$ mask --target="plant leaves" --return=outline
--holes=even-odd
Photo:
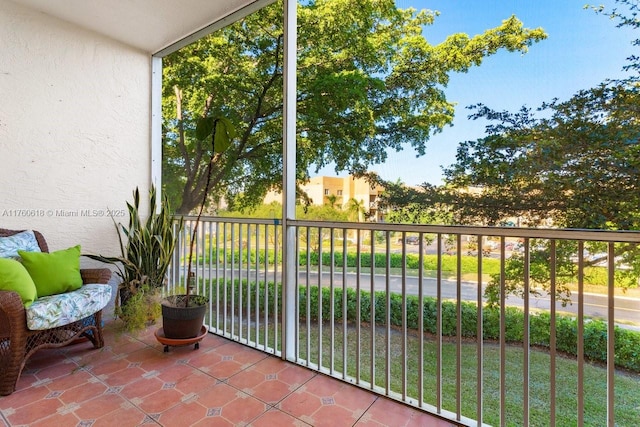
[[[226,118],[222,117],[214,120],[215,124],[215,133],[213,141],[214,143],[214,153],[222,153],[230,147],[232,139],[235,137],[235,129],[231,121]]]
[[[197,121],[195,133],[196,138],[201,141],[205,141],[213,139],[213,147],[214,153],[221,153],[227,150],[230,146],[233,139],[236,135],[235,128],[230,120],[224,117],[212,117],[211,116],[201,118]]]
[[[197,120],[196,126],[195,135],[198,140],[202,141],[206,140],[213,130],[215,121],[215,117],[204,117]]]

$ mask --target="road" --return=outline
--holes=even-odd
[[[622,324],[630,324],[640,327],[640,299],[621,296],[616,296],[614,302],[616,322]],[[606,319],[607,315],[607,295],[584,293],[584,316]],[[460,284],[461,297],[463,301],[477,302],[477,286],[475,282],[464,282]],[[548,296],[531,296],[529,303],[531,310],[550,310],[551,303]],[[442,279],[442,299],[456,299],[457,281]],[[423,290],[424,296],[436,297],[437,281],[433,278],[423,278]],[[571,296],[572,303],[563,308],[559,302],[556,307],[557,311],[577,315],[578,311],[577,294]],[[419,281],[417,277],[406,277],[406,294],[411,295],[418,295],[418,289]],[[390,276],[389,281],[390,292],[401,293],[403,288],[402,276]],[[379,291],[386,290],[386,275],[374,275],[374,290]],[[361,273],[359,278],[361,290],[371,291],[371,278],[370,274]],[[358,277],[356,273],[346,273],[347,287],[356,288]],[[524,307],[524,300],[511,295],[507,300],[507,305]],[[343,280],[342,271],[334,274],[333,286],[342,288]],[[318,272],[309,272],[309,285],[318,286]],[[329,271],[323,271],[321,285],[328,287],[331,283]],[[272,270],[267,276],[267,280],[281,281],[281,271],[275,275]],[[303,286],[307,284],[307,277],[305,272],[299,272],[299,283]],[[264,280],[264,272],[260,272],[259,280]],[[255,278],[255,269],[250,274],[250,278]],[[234,278],[238,279],[238,271],[234,270]],[[242,273],[242,277],[246,277],[247,273],[246,268]],[[232,277],[227,269],[227,278]]]
[[[614,300],[616,322],[625,323],[632,323],[640,326],[640,301],[633,298],[616,296]],[[584,293],[584,315],[606,319],[607,315],[607,295]],[[461,282],[461,300],[477,302],[477,285],[473,282]],[[549,296],[531,296],[529,303],[531,309],[540,310],[550,310],[551,303]],[[442,280],[442,299],[456,299],[457,282],[453,280]],[[423,292],[425,296],[436,296],[437,288],[437,281],[433,278],[424,278],[423,283]],[[575,294],[571,296],[572,303],[564,307],[559,302],[556,310],[577,315],[578,311],[577,295]],[[410,295],[418,295],[419,280],[415,277],[406,277],[406,292]],[[390,291],[398,293],[402,292],[402,278],[398,276],[392,276],[389,281]],[[384,275],[374,275],[374,290],[386,290],[386,281]],[[371,280],[369,274],[360,274],[360,289],[371,290]],[[518,297],[510,296],[507,300],[507,305],[524,307],[524,300]],[[347,286],[356,288],[356,273],[347,273]],[[342,288],[342,273],[334,275],[334,286]],[[330,286],[330,273],[323,273],[322,286]],[[317,285],[318,279],[317,273],[310,273],[310,285]],[[299,282],[306,284],[306,274],[300,273]]]

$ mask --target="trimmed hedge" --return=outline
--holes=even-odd
[[[616,366],[640,373],[640,333],[615,326],[615,362]],[[606,362],[607,346],[607,324],[600,320],[590,320],[584,323],[584,352],[587,359],[599,362]],[[556,316],[556,349],[570,355],[577,356],[578,322],[574,317]],[[550,314],[546,312],[529,314],[530,341],[532,345],[550,348]],[[518,307],[505,307],[506,341],[510,343],[522,343],[524,334],[524,312]],[[500,340],[500,309],[495,307],[484,307],[483,312],[483,338],[489,340]],[[308,316],[317,321],[320,313],[318,287],[309,288],[310,310],[307,314],[307,287],[300,287],[299,292],[300,305],[299,309],[300,317],[304,319]],[[475,303],[461,302],[462,321],[461,335],[466,338],[476,338],[478,309]],[[236,281],[227,281],[227,293],[235,292],[236,311],[242,294],[243,308],[246,308],[247,298],[251,295],[252,310],[255,310],[256,284]],[[443,336],[457,336],[457,305],[451,301],[443,301],[441,309]],[[437,334],[437,300],[432,297],[423,297],[423,331],[433,334]],[[407,328],[417,330],[419,325],[419,300],[417,296],[410,295],[406,297]],[[401,295],[393,293],[389,296],[390,322],[392,326],[402,327],[403,304]],[[384,291],[378,291],[373,294],[374,306],[374,321],[385,326],[387,317],[387,299]],[[357,321],[357,293],[355,289],[346,288],[346,313],[348,321]],[[371,312],[372,298],[370,292],[360,291],[360,322],[371,322]],[[321,301],[323,321],[329,321],[331,312],[330,288],[323,287]],[[336,321],[343,318],[343,288],[334,288],[334,313]],[[267,286],[268,301],[273,304],[277,292],[278,311],[282,312],[281,302],[282,290],[280,285],[269,282]],[[264,308],[265,284],[261,281],[258,285],[260,313]],[[216,285],[212,284],[212,294],[215,301]],[[222,281],[220,279],[220,293],[224,293]]]
[[[477,273],[477,258],[473,256],[461,256],[461,268],[463,273]],[[457,269],[457,257],[450,255],[441,255],[442,271],[454,273]],[[499,259],[483,258],[483,274],[497,274],[499,270]],[[259,249],[258,254],[258,265],[264,265],[266,255],[268,264],[273,265],[275,258],[274,250]],[[423,255],[424,270],[437,271],[438,256],[433,254]],[[417,270],[419,266],[419,255],[409,252],[406,256],[406,268]],[[402,254],[394,253],[389,256],[389,268],[403,268],[403,261]],[[387,264],[387,255],[383,253],[374,253],[374,267],[379,268],[385,268]],[[370,268],[372,263],[371,254],[363,251],[360,255],[360,264],[362,268]],[[242,262],[245,266],[249,255],[252,266],[256,263],[256,250],[251,250],[250,255],[247,250],[243,248],[242,255]],[[357,253],[348,251],[346,258],[348,268],[353,268],[357,267]],[[240,260],[240,251],[236,248],[233,253],[233,259],[231,250],[227,250],[226,256],[228,264],[233,260],[237,264]],[[334,252],[333,266],[341,268],[344,263],[343,252]],[[319,257],[317,252],[310,252],[309,257],[309,265],[318,266]],[[327,252],[322,252],[322,266],[331,266],[331,254]],[[299,255],[299,266],[307,265],[307,253],[302,251]],[[198,264],[209,264],[209,253],[204,257],[198,257]],[[224,257],[223,250],[218,250],[219,263],[224,264]],[[216,250],[212,251],[213,258],[211,262],[215,265]],[[278,253],[278,262],[282,262],[282,252]]]
[[[608,286],[608,275],[606,267],[586,267],[585,272],[585,282],[591,285]],[[624,288],[629,288],[637,286],[637,278],[632,272],[623,270],[615,270],[615,285]],[[477,257],[464,255],[461,258],[461,271],[466,274],[472,274],[477,273]],[[488,275],[499,274],[501,260],[492,258],[483,258],[483,274]],[[441,259],[443,272],[453,274],[457,271],[457,256],[442,254]],[[261,266],[265,265],[265,256],[268,265],[274,265],[276,252],[272,249],[260,249],[257,254],[257,263]],[[428,271],[437,271],[438,256],[434,254],[425,254],[423,258],[424,269]],[[406,269],[417,270],[419,266],[419,256],[414,253],[407,253],[406,258]],[[389,259],[389,267],[399,269],[403,267],[402,255],[398,253],[391,253]],[[242,263],[246,265],[248,258],[253,266],[256,262],[256,250],[242,249]],[[381,252],[374,254],[374,267],[379,268],[385,268],[387,263],[387,255]],[[240,251],[236,247],[233,252],[228,249],[226,253],[227,264],[233,260],[236,264],[240,262]],[[362,268],[371,268],[371,254],[367,252],[360,252],[360,264]],[[355,268],[357,264],[357,252],[347,252],[347,268]],[[215,266],[217,252],[218,261],[223,264],[225,259],[223,251],[219,249],[213,249],[211,263]],[[333,263],[335,267],[343,267],[343,252],[334,252],[334,258]],[[309,265],[318,267],[318,252],[310,252],[309,257]],[[331,266],[331,255],[328,251],[322,253],[322,266]],[[299,265],[303,266],[307,265],[307,252],[299,252]],[[198,256],[197,264],[209,263],[209,252],[203,256]],[[278,263],[282,263],[282,250],[278,254]]]
[[[461,268],[464,273],[477,273],[477,258],[472,256],[461,256]],[[441,255],[442,271],[453,272],[457,271],[457,257],[450,255]],[[499,260],[486,258],[483,261],[483,273],[488,274],[497,274],[499,271]],[[423,255],[423,263],[425,269],[435,271],[438,267],[438,256],[434,254]],[[406,268],[417,270],[419,267],[419,256],[413,252],[406,254]],[[389,257],[389,268],[403,268],[403,261],[402,254],[396,253],[392,253]],[[387,257],[386,253],[374,253],[374,266],[378,268],[384,268],[387,264]],[[362,252],[360,255],[360,264],[362,268],[370,268],[372,263],[370,252]],[[349,251],[346,258],[347,262],[347,267],[354,268],[357,266],[357,254]],[[343,266],[343,252],[334,252],[334,266],[339,267]],[[331,253],[322,253],[322,266],[331,266]],[[318,253],[312,252],[309,257],[311,266],[318,266]],[[307,261],[307,257],[306,253],[301,253],[299,260],[300,265],[306,265]]]

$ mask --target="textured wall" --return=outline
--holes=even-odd
[[[84,253],[115,254],[118,249],[114,226],[105,211],[109,208],[126,221],[125,201],[130,200],[133,189],[138,185],[146,195],[150,180],[150,56],[140,51],[5,0],[0,0],[0,228],[33,228],[43,232],[53,251],[81,243]]]

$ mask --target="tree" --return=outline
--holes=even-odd
[[[640,57],[633,55],[623,69],[632,73],[625,79],[607,80],[596,87],[580,91],[566,101],[553,100],[540,106],[536,111],[523,107],[518,112],[496,111],[482,104],[467,107],[474,111],[469,118],[487,120],[486,136],[474,141],[467,141],[459,144],[455,164],[445,170],[445,185],[440,187],[424,184],[418,189],[381,181],[386,190],[383,202],[388,207],[392,207],[398,222],[405,220],[424,221],[435,206],[451,215],[443,223],[496,225],[508,217],[521,217],[526,225],[535,226],[550,218],[557,227],[621,230],[639,230],[640,224]],[[532,293],[549,292],[551,241],[532,239],[530,243],[529,276]],[[577,242],[559,242],[555,245],[557,298],[566,303],[570,294],[567,284],[576,278],[577,267],[572,259],[578,251]],[[636,245],[618,244],[614,249],[617,263],[628,267],[616,272],[616,283],[621,287],[637,286],[640,275],[640,250]],[[504,282],[507,294],[523,294],[524,260],[522,254],[516,254],[507,261]],[[595,11],[616,20],[618,27],[640,28],[637,1],[621,0],[617,2],[629,7],[630,16],[616,9],[608,12],[601,7],[594,7]],[[494,277],[485,291],[490,303],[498,302],[500,287],[499,277]],[[587,242],[586,248],[591,254],[604,252],[603,243]],[[604,257],[595,256],[586,259],[586,265],[598,265]],[[640,39],[631,42],[640,47]]]
[[[466,141],[458,147],[456,163],[444,172],[448,186],[440,194],[440,198],[456,198],[455,208],[459,222],[480,219],[490,224],[507,216],[526,216],[530,225],[536,225],[546,218],[551,218],[557,227],[621,230],[640,230],[640,99],[640,86],[638,82],[640,58],[631,55],[624,69],[633,73],[624,79],[607,80],[596,87],[580,91],[566,101],[555,100],[545,103],[534,112],[524,106],[517,113],[497,112],[481,104],[469,107],[475,112],[469,118],[487,120],[486,136],[475,141]],[[608,13],[601,6],[593,9],[619,21],[617,27],[630,26],[635,29],[640,28],[640,21],[637,17],[637,1],[619,0],[618,3],[627,5],[632,13],[630,17],[614,9]],[[459,191],[471,187],[476,187],[482,190],[474,193]],[[631,43],[640,47],[640,40],[636,39]]]
[[[448,204],[444,203],[439,192],[437,187],[426,183],[418,187],[410,187],[405,185],[402,181],[392,182],[385,181],[377,177],[372,177],[378,184],[383,186],[386,189],[380,197],[379,205],[380,209],[387,211],[385,218],[386,222],[399,223],[424,224],[452,224],[451,210]]]
[[[350,198],[347,202],[345,208],[348,215],[349,221],[356,222],[362,222],[366,214],[366,210],[364,206],[364,200],[358,200],[355,198]]]
[[[487,126],[487,136],[478,140],[464,142],[458,148],[457,163],[445,171],[450,196],[457,195],[456,213],[460,222],[480,219],[492,225],[509,216],[526,217],[530,225],[536,225],[548,217],[559,227],[623,230],[640,229],[640,96],[637,86],[614,82],[607,82],[596,88],[581,91],[565,102],[553,101],[540,107],[542,118],[535,118],[530,110],[523,108],[519,113],[496,112],[482,105],[476,106],[473,118],[482,118],[499,123]],[[469,187],[478,187],[482,191],[474,192],[459,191]]]
[[[298,6],[297,179],[308,179],[308,170],[335,163],[336,170],[358,175],[364,173],[370,165],[383,162],[389,149],[399,150],[408,145],[423,155],[429,137],[451,123],[454,111],[444,92],[451,72],[465,72],[499,50],[527,52],[528,47],[546,37],[542,29],[528,29],[514,16],[479,35],[453,34],[440,44],[430,45],[422,34],[423,27],[433,23],[438,14],[430,10],[398,9],[393,0],[312,0]],[[282,2],[277,2],[164,58],[163,82],[164,154],[163,174],[167,192],[180,213],[188,213],[202,200],[208,146],[194,139],[194,124],[198,117],[214,115],[230,118],[239,134],[230,148],[216,157],[212,188],[213,199],[224,197],[232,204],[241,207],[259,203],[266,191],[282,186],[282,103],[283,23]]]
[[[330,194],[325,197],[325,198],[328,205],[332,208],[334,208],[338,198],[337,195],[334,194]]]
[[[553,100],[534,111],[524,107],[516,113],[497,112],[481,104],[470,107],[474,112],[470,117],[489,121],[485,137],[460,144],[454,165],[445,170],[447,186],[439,190],[437,197],[448,202],[452,207],[456,221],[495,224],[506,216],[524,217],[530,226],[550,218],[557,227],[621,230],[640,230],[640,87],[637,74],[632,74],[627,79],[608,80],[593,88],[580,91],[566,101]],[[549,266],[551,241],[535,241],[531,242],[530,276],[534,294],[539,292],[538,288],[548,291],[550,280]],[[575,279],[577,267],[571,258],[578,252],[577,242],[558,242],[556,249],[558,298],[566,301],[569,293],[566,283]],[[640,251],[635,244],[617,244],[614,250],[616,262],[633,268],[616,272],[617,284],[623,286],[636,286],[640,275]],[[509,259],[505,279],[507,293],[523,294],[524,260],[520,254]],[[619,24],[640,28],[640,24],[635,14],[637,2],[620,1],[631,6],[632,18],[626,17],[615,10],[607,15],[619,20]],[[500,284],[496,276],[487,287],[488,301],[497,302]],[[586,245],[590,253],[603,252],[604,244],[593,242]],[[638,57],[632,56],[626,71],[639,72]],[[596,256],[586,260],[586,265],[596,265],[605,258]],[[480,190],[475,192],[463,191],[473,187]]]
[[[296,217],[302,220],[321,221],[336,221],[343,222],[348,221],[348,213],[342,210],[328,204],[320,205],[296,205]],[[273,202],[267,205],[256,205],[250,209],[246,209],[242,211],[221,211],[220,216],[226,217],[276,218],[280,219],[282,215],[282,205],[277,202]],[[298,236],[301,248],[306,248],[308,242],[310,250],[314,252],[318,251],[319,244],[329,239],[332,231],[328,228],[320,230],[315,227],[309,227],[307,236],[307,228],[304,227],[300,229]],[[340,231],[334,231],[336,237]]]

